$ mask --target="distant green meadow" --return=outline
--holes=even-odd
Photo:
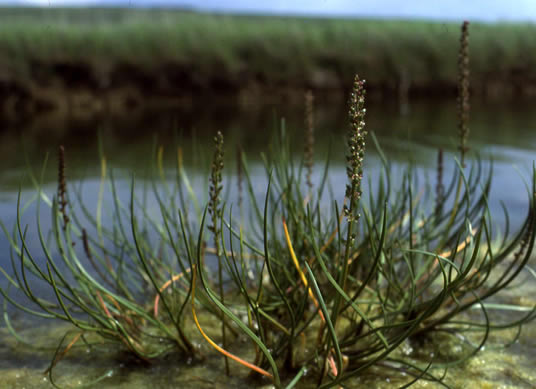
[[[149,88],[155,83],[168,84],[190,90],[241,89],[246,85],[327,89],[343,89],[350,85],[355,72],[365,75],[370,88],[390,92],[408,88],[415,92],[454,93],[456,88],[456,58],[460,31],[458,23],[391,20],[339,19],[221,15],[172,10],[20,8],[2,8],[0,12],[0,80],[32,81],[45,86],[58,77],[66,83],[88,82],[94,86],[106,86],[130,82],[144,84]],[[476,92],[501,94],[532,93],[536,83],[536,27],[531,24],[487,24],[475,23],[470,26],[472,85]]]

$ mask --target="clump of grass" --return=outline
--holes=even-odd
[[[70,205],[70,220],[63,224],[62,195],[67,189],[60,162],[59,179],[64,188],[51,201],[37,184],[37,234],[45,261],[42,265],[33,252],[22,217],[28,208],[19,201],[17,222],[12,234],[7,233],[12,246],[12,276],[8,276],[9,288],[0,290],[7,302],[34,316],[68,321],[76,328],[61,340],[48,372],[53,380],[53,368],[80,341],[96,348],[112,344],[151,364],[168,353],[199,356],[197,341],[225,356],[226,374],[239,374],[238,365],[279,388],[291,388],[304,381],[324,389],[343,385],[373,366],[406,378],[406,385],[421,379],[448,386],[441,370],[465,361],[484,347],[492,330],[520,326],[536,317],[536,308],[507,322],[492,315],[490,308],[508,309],[494,301],[523,272],[532,252],[536,235],[536,170],[528,192],[528,214],[519,230],[495,243],[488,202],[493,174],[476,158],[463,157],[468,168],[454,162],[451,184],[438,191],[432,202],[423,201],[413,167],[409,166],[398,181],[391,176],[387,159],[383,158],[381,173],[369,179],[377,184],[367,186],[368,202],[363,201],[363,162],[366,144],[365,82],[356,76],[351,97],[347,163],[348,180],[341,209],[335,198],[326,198],[327,163],[310,201],[304,201],[304,188],[311,189],[301,170],[305,160],[296,167],[284,129],[264,159],[268,183],[263,200],[256,196],[245,153],[239,157],[250,208],[239,223],[233,217],[232,202],[223,195],[222,174],[224,158],[223,134],[218,133],[209,177],[208,202],[198,213],[199,200],[182,165],[180,147],[175,182],[167,179],[162,165],[163,147],[157,152],[152,193],[161,213],[158,217],[146,210],[146,192],[138,197],[133,179],[128,206],[117,194],[114,180],[110,178],[113,217],[107,226],[89,210],[80,192],[76,206]],[[401,346],[424,344],[441,333],[465,345],[465,352],[450,359],[424,359],[401,352]],[[51,240],[44,239],[39,210],[44,204],[50,208],[52,225]],[[54,297],[48,300],[35,294],[34,283],[42,283],[52,290]],[[220,334],[213,335],[204,327],[208,316],[217,321]],[[27,305],[11,297],[9,287],[24,293]],[[6,324],[16,337],[7,310],[3,310]],[[439,160],[438,183],[443,181],[443,159]],[[108,176],[103,156],[102,188]],[[235,353],[237,343],[251,351]],[[212,244],[204,238],[208,230],[212,236]],[[82,239],[81,249],[72,243]],[[83,253],[90,263],[80,259]]]

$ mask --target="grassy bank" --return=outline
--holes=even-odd
[[[216,15],[180,11],[119,9],[59,9],[51,8],[29,9],[3,8],[0,15],[0,92],[5,98],[15,96],[17,100],[9,104],[15,105],[36,96],[42,100],[41,108],[59,99],[49,90],[77,91],[70,99],[76,104],[92,105],[96,94],[111,93],[111,97],[137,103],[147,95],[173,97],[188,95],[192,93],[243,93],[247,96],[259,96],[273,90],[310,88],[322,90],[344,90],[355,72],[368,75],[369,90],[380,95],[394,97],[415,93],[438,94],[454,94],[456,89],[456,53],[459,37],[459,25],[416,21],[394,21],[307,19],[275,17]],[[532,39],[536,32],[536,26],[525,24],[472,24],[471,29],[472,84],[474,92],[488,95],[533,94],[536,89],[536,40]]]

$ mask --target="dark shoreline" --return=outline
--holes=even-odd
[[[105,88],[98,88],[88,84],[72,86],[55,83],[51,86],[42,86],[31,83],[0,82],[0,118],[13,119],[23,116],[53,112],[80,117],[104,114],[123,115],[141,109],[187,107],[207,99],[228,101],[244,107],[268,104],[302,104],[304,93],[308,90],[312,90],[316,96],[328,100],[338,100],[344,103],[348,95],[348,88],[317,88],[306,85],[265,85],[254,82],[247,82],[242,85],[228,85],[222,88],[217,82],[214,86],[184,88],[179,85],[169,85],[163,88],[153,88],[148,84],[137,84],[133,82],[115,87]],[[386,101],[403,104],[411,100],[429,99],[436,100],[450,100],[456,98],[457,85],[445,83],[430,85],[411,86],[404,90],[397,86],[368,84],[369,98],[373,101]],[[509,82],[497,81],[491,84],[471,89],[472,98],[485,101],[531,99],[536,96],[536,86],[529,83],[516,87]]]
[[[304,90],[312,89],[315,93],[345,100],[355,73],[367,80],[370,98],[381,100],[405,100],[418,97],[431,98],[455,98],[457,87],[457,68],[460,26],[455,23],[391,20],[341,19],[314,19],[287,17],[206,14],[173,10],[25,8],[1,8],[0,23],[4,31],[0,36],[0,115],[12,117],[46,111],[129,112],[135,108],[158,105],[183,105],[199,96],[223,96],[245,104],[269,100],[301,100]],[[499,99],[536,96],[536,24],[493,24],[471,23],[469,30],[472,96]]]

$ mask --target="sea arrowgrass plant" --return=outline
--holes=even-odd
[[[4,319],[9,330],[22,341],[12,324],[7,304],[36,317],[70,322],[74,329],[61,339],[47,373],[53,378],[53,368],[81,341],[96,348],[113,345],[147,363],[157,363],[162,356],[172,353],[201,358],[213,350],[225,356],[225,373],[235,375],[247,369],[255,380],[249,384],[272,382],[276,388],[291,388],[301,384],[326,388],[352,385],[353,379],[372,367],[398,376],[407,386],[418,380],[430,380],[448,388],[447,368],[465,361],[483,348],[493,330],[519,327],[536,316],[536,307],[516,316],[514,306],[501,305],[501,295],[527,268],[536,235],[536,168],[527,190],[528,210],[520,229],[498,241],[488,205],[493,170],[466,148],[467,133],[460,133],[461,155],[450,170],[444,168],[447,157],[440,153],[437,179],[442,188],[423,196],[422,181],[411,164],[395,179],[373,133],[368,139],[365,123],[365,81],[356,76],[350,101],[350,125],[346,169],[348,181],[341,204],[327,178],[331,168],[328,159],[315,186],[302,169],[307,166],[306,155],[297,163],[283,125],[263,159],[266,172],[266,191],[261,199],[255,192],[261,181],[251,175],[246,153],[240,152],[240,172],[248,198],[237,222],[232,199],[223,195],[224,136],[218,132],[203,201],[182,163],[182,148],[177,148],[177,168],[171,179],[163,164],[164,148],[154,148],[155,165],[150,183],[132,177],[128,200],[120,196],[117,182],[101,150],[101,183],[96,211],[92,212],[81,186],[67,185],[63,148],[59,157],[57,195],[50,199],[43,189],[42,181],[32,176],[38,194],[24,205],[19,195],[17,220],[12,232],[2,225],[10,244],[11,270],[1,269],[9,287],[0,289],[4,299]],[[419,350],[433,348],[440,338],[463,345],[463,354],[425,359]],[[364,152],[369,138],[380,152],[381,168],[364,182]],[[52,219],[48,239],[42,226],[41,210],[46,207]],[[31,205],[36,207],[35,232],[24,224]],[[510,321],[495,316],[490,309],[511,309]],[[37,255],[30,242],[35,233],[42,252]],[[207,320],[216,321],[219,331],[208,331]],[[37,287],[51,290],[49,297],[40,296]],[[23,301],[9,293],[14,288],[22,293]],[[110,201],[104,201],[104,189],[109,187]],[[403,347],[415,349],[409,354],[402,351]],[[157,213],[147,204],[156,203]]]
[[[213,233],[216,255],[218,262],[218,279],[220,299],[224,305],[224,288],[222,255],[220,243],[220,238],[221,232],[220,225],[220,221],[222,217],[222,210],[220,206],[222,186],[222,172],[224,165],[223,135],[219,131],[214,139],[215,147],[214,155],[211,167],[210,184],[209,193],[210,191],[210,198],[208,206],[208,211],[212,219],[212,223],[208,228]],[[225,318],[222,312],[221,321],[221,327],[223,347],[228,348],[225,327]],[[225,367],[227,375],[229,375],[229,368],[228,359],[225,357]]]

